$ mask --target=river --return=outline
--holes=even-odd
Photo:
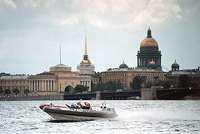
[[[169,134],[200,134],[200,101],[193,101],[189,100],[185,101],[153,101],[131,100],[110,100],[105,101],[107,105],[115,108],[118,117],[111,119],[102,119],[93,121],[77,122],[63,122],[59,123],[51,122],[50,123],[51,117],[38,108],[39,105],[45,103],[51,103],[60,105],[69,104],[76,101],[70,101],[64,100],[66,101],[0,101],[0,134],[56,134],[85,134],[83,133],[92,134],[157,134],[164,133]],[[94,101],[89,101],[93,106],[101,105],[104,101]]]

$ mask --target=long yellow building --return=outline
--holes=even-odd
[[[106,71],[102,72],[101,73],[101,78],[103,83],[110,81],[120,82],[121,83],[123,88],[129,90],[131,89],[130,84],[134,78],[134,77],[139,76],[144,77],[145,79],[145,83],[151,82],[150,83],[155,81],[155,79],[158,80],[164,81],[165,79],[165,75],[166,73],[162,71],[158,70],[150,69],[145,69],[129,68],[124,62],[118,67],[120,68],[111,68]]]

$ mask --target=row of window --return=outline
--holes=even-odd
[[[1,88],[5,90],[6,89],[12,89],[10,90],[16,89],[21,90],[28,89],[30,87],[26,86],[21,87],[15,86],[1,86]]]
[[[12,81],[0,81],[0,84],[26,84],[27,82],[27,85],[29,81],[24,81],[18,80],[20,81],[16,81],[10,80]]]

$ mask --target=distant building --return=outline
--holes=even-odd
[[[37,94],[35,93],[42,95],[52,94],[56,94],[58,92],[57,89],[57,83],[56,79],[57,81],[55,74],[48,72],[44,72],[36,75],[31,75],[29,78],[29,86],[30,92],[34,93]]]
[[[159,49],[157,41],[153,38],[152,39],[151,31],[150,27],[147,32],[147,37],[144,39],[142,41],[140,45],[140,51],[138,51],[137,58],[137,68],[140,69],[154,69],[159,70],[163,69],[161,67],[161,51],[159,51]]]
[[[58,65],[51,67],[50,68],[50,73],[52,73],[56,76],[57,88],[57,92],[62,92],[71,93],[73,92],[73,88],[77,86],[76,85],[80,84],[80,77],[78,72],[76,71],[71,71],[71,67],[69,67],[63,64],[58,64]]]
[[[10,90],[12,94],[14,89],[18,89],[21,95],[25,94],[24,93],[24,90],[27,89],[29,89],[29,82],[28,77],[30,76],[22,74],[12,75],[8,74],[10,75],[5,75],[0,77],[0,88],[4,90],[6,89],[10,89]]]
[[[188,82],[190,82],[190,86],[192,87],[199,88],[200,86],[200,72],[199,67],[196,69],[190,69],[180,70],[179,67],[180,67],[178,63],[176,61],[175,59],[175,62],[171,65],[171,69],[170,71],[166,73],[166,81],[168,81],[171,87],[171,88],[180,86],[177,84],[179,84],[180,76],[182,75],[186,75],[188,78]]]
[[[160,70],[151,69],[147,69],[129,68],[124,62],[118,67],[120,68],[111,68],[106,71],[102,72],[101,73],[101,80],[104,84],[105,83],[109,81],[121,82],[123,88],[127,90],[129,90],[131,89],[130,85],[135,76],[140,76],[145,78],[145,83],[152,82],[156,81],[154,80],[159,80],[164,81],[165,79],[165,72],[164,72]]]

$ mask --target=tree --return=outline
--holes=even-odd
[[[145,79],[144,77],[139,76],[135,76],[132,81],[130,85],[132,88],[133,89],[141,89],[141,86]]]
[[[105,87],[105,84],[103,83],[97,83],[97,85],[95,87],[95,91],[104,91]]]
[[[17,97],[17,93],[18,95],[20,91],[16,88],[13,90],[13,94],[14,92]]]
[[[11,93],[10,89],[5,89],[4,94],[8,96],[8,95],[12,94]]]
[[[187,76],[189,75],[180,75],[179,78],[178,87],[182,88],[186,88],[190,86],[191,86],[191,81],[189,77]]]
[[[1,87],[0,89],[0,95],[2,96],[4,92],[4,91]]]
[[[76,93],[81,93],[88,90],[89,88],[89,87],[82,85],[76,85],[76,87],[74,89]]]
[[[106,91],[116,91],[118,89],[122,89],[122,85],[120,81],[116,82],[117,81],[109,81],[105,83],[98,83],[95,87],[94,91],[103,91],[101,92]]]
[[[24,92],[24,93],[27,97],[30,92],[29,89],[25,89]]]

